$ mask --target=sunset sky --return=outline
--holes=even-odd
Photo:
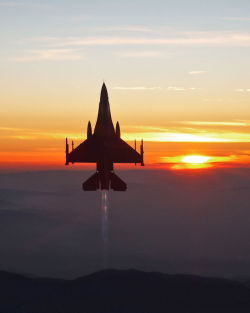
[[[49,277],[77,277],[105,268],[131,268],[168,273],[181,273],[227,277],[250,277],[250,252],[249,248],[250,228],[249,194],[250,190],[250,0],[53,0],[0,0],[0,252],[0,270]],[[132,164],[115,164],[114,171],[127,185],[127,192],[106,191],[115,176],[110,171],[110,157],[99,163],[98,173],[94,173],[96,164],[72,164],[65,166],[65,139],[74,140],[75,147],[86,139],[89,119],[94,127],[96,122],[101,90],[104,81],[107,87],[113,122],[120,121],[121,137],[132,146],[143,138],[145,167]],[[94,175],[95,186],[102,188],[102,192],[83,192],[81,184]],[[105,201],[101,202],[101,195],[105,195]]]
[[[101,85],[104,79],[108,89],[113,122],[119,120],[123,140],[145,139],[145,162],[150,166],[162,166],[166,163],[172,163],[174,169],[181,169],[184,155],[201,155],[207,157],[206,163],[212,162],[220,166],[250,166],[250,2],[245,0],[177,1],[118,0],[96,1],[58,1],[25,1],[0,1],[0,80],[1,84],[0,103],[0,168],[58,167],[64,165],[64,141],[66,136],[78,143],[86,138],[87,121],[91,120],[93,126],[96,121]]]

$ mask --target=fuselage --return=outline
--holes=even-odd
[[[114,163],[139,163],[143,166],[143,141],[141,145],[141,153],[139,153],[120,138],[120,126],[118,121],[116,125],[116,128],[114,128],[111,115],[107,89],[104,83],[101,92],[97,119],[93,134],[90,121],[88,122],[87,133],[87,139],[76,148],[69,153],[68,143],[66,138],[66,164],[79,162],[80,163],[96,163],[96,173],[83,184],[83,190],[109,189],[118,190],[126,190],[126,185],[114,172]]]

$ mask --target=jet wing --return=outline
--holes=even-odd
[[[83,142],[71,152],[68,155],[68,162],[72,162],[72,163],[76,162],[89,163],[96,163],[98,159],[98,155],[100,154],[100,146],[97,139],[93,136],[92,136]]]
[[[142,159],[141,155],[124,141],[118,137],[114,137],[110,140],[104,141],[100,140],[97,136],[93,135],[82,143],[71,152],[69,153],[67,158],[68,162],[76,163],[95,163],[99,161],[105,156],[109,160],[114,163],[141,163]]]
[[[109,143],[108,144],[109,146],[106,151],[107,151],[113,163],[140,163],[142,162],[142,158],[140,154],[119,137],[117,137]]]

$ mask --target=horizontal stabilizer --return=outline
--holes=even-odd
[[[107,190],[112,189],[115,191],[126,191],[127,187],[126,183],[120,179],[117,175],[112,172],[108,172],[105,176],[104,173],[96,172],[96,173],[92,175],[89,179],[85,181],[82,185],[84,191],[95,191],[99,189],[103,190]]]
[[[111,189],[113,189],[115,191],[126,191],[127,187],[126,183],[119,178],[116,174],[112,173],[110,173]]]
[[[100,174],[96,173],[93,175],[82,184],[82,187],[84,191],[97,191],[95,190],[99,189],[99,175]]]

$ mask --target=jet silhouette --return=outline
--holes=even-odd
[[[135,150],[120,138],[120,129],[119,122],[117,122],[115,130],[112,121],[109,102],[107,89],[104,82],[101,91],[98,115],[96,124],[93,134],[90,121],[88,122],[87,131],[87,139],[74,149],[73,141],[72,144],[72,150],[70,153],[68,142],[66,137],[66,166],[70,163],[96,163],[96,173],[83,183],[83,190],[88,191],[94,191],[98,189],[107,190],[112,189],[115,191],[125,191],[127,187],[126,183],[119,178],[114,172],[114,163],[139,163],[144,167],[143,156],[143,140],[141,141],[140,150],[140,155],[136,150],[136,141],[135,144]]]

